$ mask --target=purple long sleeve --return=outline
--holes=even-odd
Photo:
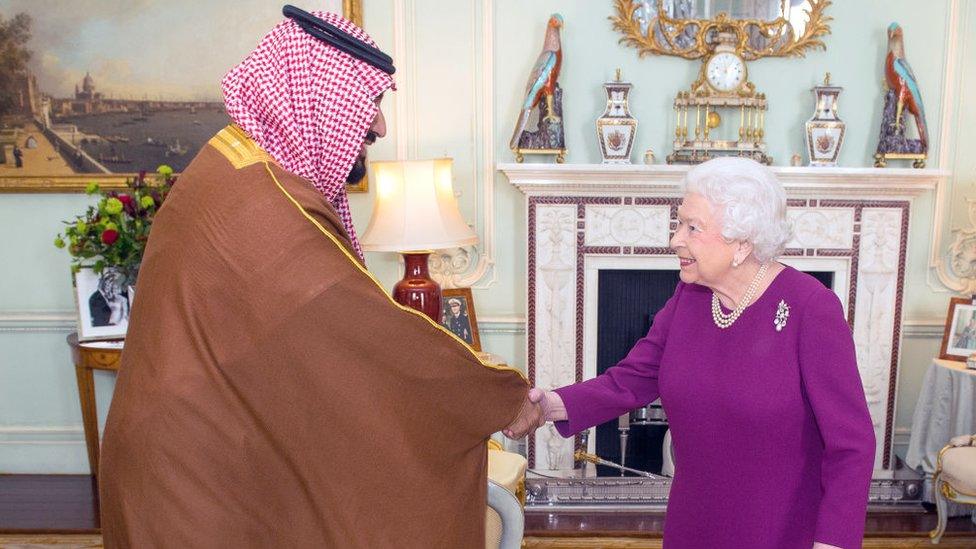
[[[834,293],[825,288],[812,296],[801,320],[799,343],[800,367],[804,390],[815,418],[823,443],[820,471],[823,494],[820,501],[815,532],[815,541],[846,548],[860,548],[864,527],[864,520],[852,521],[850,517],[864,517],[875,457],[875,436],[856,362],[856,354],[849,326],[845,320],[840,302]]]
[[[669,549],[810,549],[816,540],[845,549],[860,548],[875,453],[875,437],[857,367],[852,335],[837,297],[813,277],[787,267],[729,329],[719,329],[711,318],[711,290],[695,284],[679,284],[673,296],[655,318],[652,328],[617,365],[592,380],[556,390],[565,403],[568,419],[555,425],[564,437],[606,421],[660,397],[668,418],[676,461],[664,531],[664,545]],[[777,329],[777,311],[789,309],[786,324]]]
[[[559,433],[566,437],[607,421],[633,409],[648,404],[659,397],[658,372],[672,318],[684,284],[679,282],[675,292],[655,316],[649,332],[634,345],[625,358],[599,376],[584,382],[554,390],[562,399],[567,411],[567,420],[554,423]]]

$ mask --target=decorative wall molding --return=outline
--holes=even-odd
[[[495,270],[496,252],[495,226],[494,109],[494,14],[492,0],[481,0],[479,10],[473,10],[471,36],[476,41],[472,50],[471,72],[473,83],[472,111],[475,119],[472,135],[472,146],[475,151],[472,183],[480,192],[476,209],[477,213],[476,231],[480,226],[481,242],[475,246],[441,252],[431,256],[430,267],[432,277],[445,287],[472,287],[476,289],[486,289],[498,282]],[[476,42],[480,34],[480,43]]]
[[[419,126],[417,108],[417,87],[414,83],[416,72],[416,15],[415,0],[398,0],[393,3],[393,28],[394,42],[393,55],[395,65],[400,69],[397,71],[398,91],[394,94],[396,111],[396,146],[398,159],[409,159],[416,158],[418,142]]]
[[[0,427],[0,474],[86,474],[90,472],[87,460],[87,449],[82,425],[12,425]]]
[[[956,164],[959,151],[957,145],[960,130],[966,125],[956,123],[960,103],[956,98],[962,95],[963,81],[959,67],[964,66],[962,58],[966,50],[965,41],[970,39],[967,32],[963,32],[963,22],[972,20],[976,14],[972,2],[962,2],[958,0],[950,0],[946,17],[946,27],[948,31],[943,69],[939,149],[938,166],[944,169]],[[976,292],[976,275],[959,277],[947,263],[952,263],[951,252],[943,254],[943,236],[947,227],[952,234],[952,213],[949,208],[954,196],[955,182],[951,179],[936,189],[930,246],[929,268],[926,274],[926,282],[931,290],[942,293],[949,291],[968,293]]]
[[[967,198],[968,206],[969,226],[951,231],[953,238],[944,256],[939,258],[934,267],[942,284],[952,291],[968,295],[976,294],[976,199]]]
[[[911,432],[911,427],[899,427],[894,430],[894,434],[893,443],[896,447],[907,447],[909,443]]]
[[[44,426],[22,425],[0,426],[0,446],[23,445],[55,445],[76,444],[85,445],[83,426],[79,425],[56,425]]]
[[[74,311],[0,311],[0,333],[10,332],[15,333],[33,332],[54,333],[69,333],[77,329],[77,320]],[[521,316],[483,316],[478,319],[479,330],[483,333],[523,335],[525,331],[526,319]]]
[[[492,334],[518,336],[525,334],[526,326],[526,322],[524,317],[508,316],[483,316],[478,319],[478,329],[481,334]]]
[[[903,323],[902,335],[906,338],[915,339],[941,339],[944,331],[944,319],[931,318],[929,319],[906,319]],[[526,335],[526,319],[522,317],[481,317],[478,322],[481,333],[512,335]],[[899,429],[896,429],[896,436]]]
[[[944,319],[936,318],[930,319],[906,319],[903,324],[903,328],[902,332],[905,337],[920,339],[942,339],[944,331]]]
[[[77,319],[75,311],[0,311],[0,334],[7,333],[69,333],[77,329]]]

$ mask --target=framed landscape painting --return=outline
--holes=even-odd
[[[179,173],[211,137],[230,122],[221,99],[220,81],[226,72],[241,61],[282,17],[280,4],[263,0],[218,0],[202,2],[191,0],[74,0],[68,9],[57,9],[53,3],[33,0],[9,0],[0,4],[0,64],[6,73],[0,76],[0,192],[82,192],[89,182],[96,181],[104,188],[119,188],[138,171],[154,172],[159,165],[166,164]],[[298,8],[341,13],[362,27],[362,0],[291,0]],[[366,178],[349,186],[350,192],[366,192]]]

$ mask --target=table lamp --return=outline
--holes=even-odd
[[[441,310],[441,293],[439,284],[429,277],[428,257],[432,251],[475,244],[478,240],[476,233],[465,223],[458,209],[452,186],[452,158],[400,161],[371,161],[373,172],[372,181],[376,190],[373,212],[368,226],[361,240],[364,249],[371,251],[393,251],[403,253],[405,265],[404,277],[393,287],[393,297],[399,303],[422,312],[438,323]]]

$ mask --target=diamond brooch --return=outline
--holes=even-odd
[[[785,300],[781,300],[778,305],[778,308],[774,320],[775,328],[777,332],[782,331],[786,324],[790,313],[790,309]]]

